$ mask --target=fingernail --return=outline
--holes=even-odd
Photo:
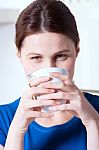
[[[55,92],[55,89],[50,89],[51,92]]]

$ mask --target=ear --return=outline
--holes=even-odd
[[[79,43],[76,48],[76,56],[77,58],[79,51],[80,53],[80,50]]]
[[[16,47],[16,54],[20,61],[21,63],[21,53]]]

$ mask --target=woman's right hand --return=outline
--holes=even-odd
[[[37,86],[41,84],[41,83],[46,82],[50,80],[50,77],[40,77],[31,84],[31,87],[30,87],[25,91],[20,100],[20,102],[11,125],[14,129],[15,130],[18,132],[19,130],[19,132],[24,134],[26,132],[29,125],[35,118],[45,118],[52,117],[54,114],[51,112],[41,112],[41,110],[43,106],[53,105],[57,105],[60,103],[54,100],[33,100],[33,98],[31,97],[35,96],[33,97],[41,95],[55,92],[54,89],[47,89],[40,87]]]

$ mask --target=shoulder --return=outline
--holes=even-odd
[[[13,119],[15,113],[19,104],[20,98],[18,98],[18,99],[8,104],[0,105],[0,144],[4,146],[6,141],[7,136],[10,125]]]
[[[12,102],[8,104],[0,105],[0,122],[3,122],[1,121],[6,120],[7,123],[7,121],[11,122],[13,118],[19,104],[20,98],[17,99]]]
[[[89,93],[84,93],[84,94],[86,98],[97,111],[99,112],[99,96],[98,95],[94,95]]]

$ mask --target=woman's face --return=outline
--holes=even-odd
[[[43,32],[45,33],[40,33],[31,35],[26,37],[23,42],[23,45],[21,49],[21,53],[17,52],[19,57],[20,57],[21,61],[25,71],[26,75],[30,74],[35,71],[44,68],[53,67],[57,67],[61,68],[66,69],[69,71],[70,78],[72,79],[74,72],[75,61],[77,54],[76,49],[74,43],[71,39],[64,35],[57,33],[47,32]]]

